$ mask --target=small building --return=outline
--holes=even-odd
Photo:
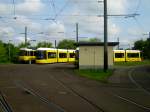
[[[102,42],[80,42],[76,45],[79,47],[79,69],[96,69],[103,68],[104,62],[104,43]],[[116,42],[108,42],[108,64],[109,68],[113,66],[113,48],[120,43]]]

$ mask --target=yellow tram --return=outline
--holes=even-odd
[[[113,55],[114,62],[126,62],[124,61],[128,62],[139,61],[141,61],[141,54],[140,50],[115,50],[113,51],[114,57]]]
[[[125,61],[125,50],[116,50],[112,51],[115,53],[113,53],[114,57],[114,62],[121,62]]]
[[[27,48],[20,48],[19,57],[19,62],[23,62],[24,63],[32,61],[35,61],[36,57],[35,54],[35,50]]]
[[[64,63],[69,62],[74,62],[75,60],[75,50],[60,49],[52,48],[38,48],[36,52],[36,62],[37,64],[41,64],[56,63],[60,63],[64,62],[62,63],[66,62]]]
[[[126,61],[141,61],[141,51],[139,50],[126,50]]]

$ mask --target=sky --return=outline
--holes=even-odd
[[[7,43],[11,40],[10,42],[16,45],[24,41],[24,30],[27,25],[27,34],[28,40],[31,44],[35,45],[37,43],[41,41],[45,41],[54,43],[55,40],[59,41],[63,39],[68,39],[75,40],[76,36],[76,29],[75,24],[78,23],[79,25],[79,40],[86,40],[90,38],[100,38],[103,42],[103,17],[99,15],[103,15],[103,2],[97,2],[102,0],[0,0],[0,40],[1,40]],[[108,0],[108,15],[127,15],[136,13],[140,15],[134,17],[120,16],[122,17],[116,16],[108,16],[108,41],[117,41],[118,37],[122,47],[127,47],[132,46],[135,41],[141,39],[145,39],[149,36],[142,34],[147,34],[150,30],[150,20],[149,22],[150,16],[150,12],[149,14],[150,9],[149,4],[150,4],[150,0]]]

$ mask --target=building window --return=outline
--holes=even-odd
[[[67,53],[59,53],[59,58],[67,58]]]
[[[54,52],[48,52],[48,58],[56,58],[56,53]]]

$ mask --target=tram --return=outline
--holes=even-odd
[[[23,63],[34,62],[36,58],[35,53],[36,50],[31,49],[27,48],[20,48],[19,57],[19,62]]]
[[[138,61],[142,61],[141,58],[141,51],[139,50],[115,50],[113,51],[114,57],[113,56],[114,62],[131,62]]]
[[[125,50],[114,50],[113,52],[114,58],[114,62],[124,62],[125,60]]]
[[[74,62],[75,60],[75,50],[60,49],[52,48],[38,48],[36,52],[36,62],[37,64],[41,64],[56,63],[61,63]]]
[[[141,51],[139,50],[126,50],[126,59],[127,63],[129,61],[141,61]]]

